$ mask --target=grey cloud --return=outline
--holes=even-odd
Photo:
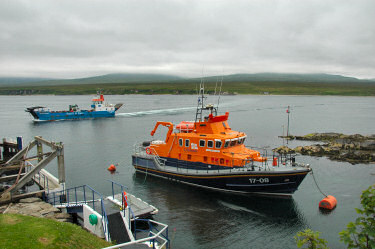
[[[277,72],[320,72],[341,74],[350,76],[375,78],[375,16],[372,12],[375,8],[375,1],[368,0],[288,1],[231,1],[227,0],[215,1],[182,0],[168,1],[91,0],[39,1],[0,1],[0,74],[4,76],[18,76],[77,77],[103,73],[120,72],[148,72],[200,76],[203,67],[206,74],[228,73]]]

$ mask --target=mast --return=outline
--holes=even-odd
[[[196,124],[199,120],[199,122],[206,121],[205,119],[209,117],[203,117],[203,112],[204,110],[208,110],[212,116],[217,116],[217,108],[212,104],[205,105],[204,103],[206,98],[208,98],[204,96],[204,85],[202,82],[200,85],[200,89],[198,97],[198,101],[194,126],[196,129]]]
[[[202,121],[202,114],[204,107],[204,84],[200,83],[200,87],[198,97],[197,109],[196,111],[195,124],[198,121]]]
[[[286,113],[288,113],[288,126],[286,132],[286,136],[289,137],[289,119],[290,109],[289,111],[290,106],[289,105],[287,110],[286,108]]]
[[[223,77],[222,75],[221,81],[219,93],[217,105],[216,111],[218,112],[220,99],[221,95],[222,86],[223,82]]]

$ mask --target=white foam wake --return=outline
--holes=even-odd
[[[164,114],[175,114],[181,112],[189,111],[197,108],[195,107],[185,107],[181,108],[163,109],[153,110],[143,111],[127,113],[117,113],[116,116],[122,117],[126,117],[143,116],[147,115]]]

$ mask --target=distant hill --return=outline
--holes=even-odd
[[[41,86],[48,85],[52,86],[54,85],[93,84],[119,83],[155,83],[173,81],[185,79],[178,76],[158,74],[122,74],[118,74],[109,74],[98,76],[82,78],[72,79],[42,79],[38,81],[37,79],[28,81],[26,78],[12,78],[0,78],[0,85],[25,85],[36,85]],[[19,82],[18,79],[22,79]]]
[[[33,83],[54,80],[50,78],[36,78],[18,77],[0,77],[0,86],[9,86],[28,85],[33,85],[30,83]]]
[[[348,77],[339,75],[325,74],[301,74],[279,73],[258,73],[254,74],[236,74],[221,76],[214,76],[202,78],[208,82],[215,82],[219,80],[223,79],[223,82],[284,82],[317,83],[333,83],[338,82],[342,83],[369,82],[375,83],[375,80],[363,80],[352,77]],[[202,80],[198,78],[194,80]]]
[[[245,74],[239,74],[211,76],[200,78],[186,78],[174,75],[152,74],[143,74],[121,73],[116,74],[109,74],[98,76],[84,78],[70,79],[55,79],[33,78],[0,78],[0,86],[47,86],[70,85],[96,84],[119,83],[180,83],[199,82],[203,80],[205,82],[220,82],[222,79],[224,83],[237,82],[276,82],[303,83],[375,83],[375,80],[366,80],[338,75],[326,74],[302,74],[280,73],[267,73]]]

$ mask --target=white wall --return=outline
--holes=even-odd
[[[97,236],[101,238],[102,238],[106,237],[104,235],[102,221],[102,216],[87,205],[83,205],[83,211],[84,227]],[[96,225],[91,225],[90,221],[89,220],[89,216],[90,214],[94,214],[98,217],[98,221]]]

